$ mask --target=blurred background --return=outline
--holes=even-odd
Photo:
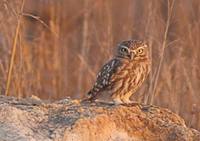
[[[168,108],[183,117],[186,121],[187,125],[200,130],[200,44],[200,0],[103,0],[11,0],[0,0],[0,94],[14,96],[20,98],[35,95],[43,99],[54,100],[65,98],[69,96],[73,98],[82,98],[92,86],[96,78],[96,74],[107,60],[111,58],[117,44],[123,40],[132,39],[141,39],[147,41],[151,49],[152,65],[152,70],[148,79],[139,91],[134,95],[133,99],[140,102],[152,104]]]

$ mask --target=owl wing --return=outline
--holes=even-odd
[[[120,60],[116,59],[113,59],[108,62],[108,63],[103,66],[99,73],[98,73],[96,82],[92,89],[88,92],[88,95],[90,100],[95,99],[95,98],[98,94],[100,92],[103,90],[104,90],[109,86],[111,85],[111,81],[110,80],[112,76],[117,70],[119,67],[121,63],[120,64]]]

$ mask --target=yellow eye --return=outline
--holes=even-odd
[[[141,49],[138,49],[138,53],[140,54],[143,53],[143,48],[139,48]]]

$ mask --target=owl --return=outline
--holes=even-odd
[[[144,42],[140,40],[128,40],[122,42],[117,46],[116,53],[115,53],[113,58],[104,65],[99,72],[96,79],[96,82],[93,87],[88,93],[88,97],[87,100],[92,101],[96,100],[97,99],[101,99],[107,101],[111,101],[115,103],[113,104],[128,104],[133,102],[129,98],[135,93],[145,80],[149,74],[150,70],[151,63],[149,55],[149,49],[148,45]]]

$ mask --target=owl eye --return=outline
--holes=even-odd
[[[123,52],[128,52],[127,48],[121,48],[120,51]]]
[[[140,48],[138,51],[139,54],[143,53],[143,48]]]

